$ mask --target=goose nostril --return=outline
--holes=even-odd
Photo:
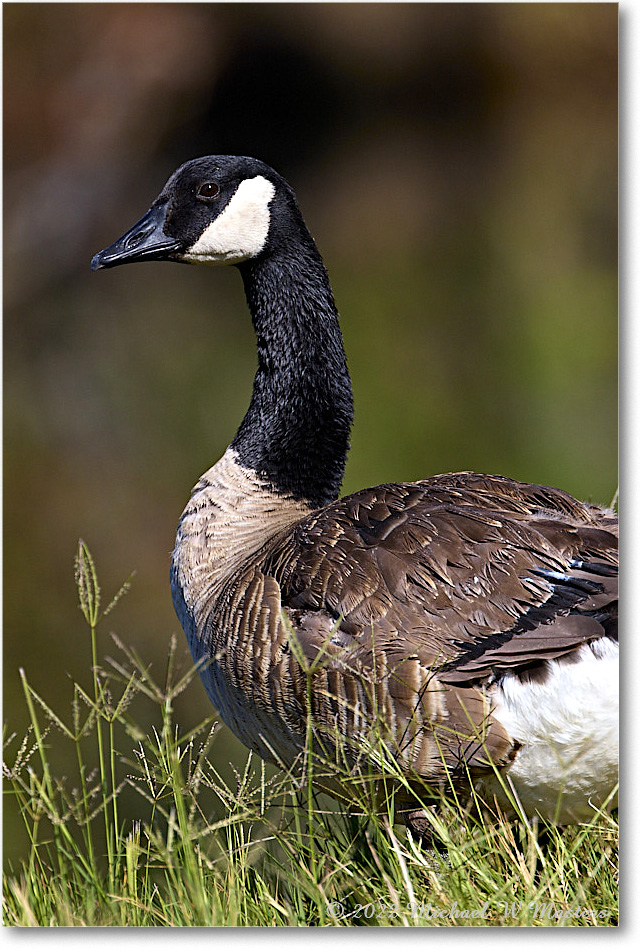
[[[153,228],[149,227],[139,230],[128,236],[123,245],[128,249],[136,247],[152,232]]]

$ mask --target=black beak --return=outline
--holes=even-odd
[[[94,256],[91,262],[91,268],[94,272],[99,269],[112,267],[120,264],[145,260],[172,260],[174,253],[182,249],[180,242],[166,235],[163,230],[166,216],[166,204],[154,205],[136,224],[114,243]]]

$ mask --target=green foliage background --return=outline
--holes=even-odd
[[[214,152],[256,155],[289,177],[326,262],[338,302],[355,392],[356,418],[344,489],[462,469],[488,471],[560,486],[583,498],[608,504],[617,485],[617,4],[28,4],[4,4],[5,225],[4,450],[4,716],[11,732],[25,725],[17,667],[53,706],[71,696],[70,676],[86,678],[86,646],[73,583],[73,558],[80,535],[91,545],[106,589],[136,570],[131,592],[120,605],[111,629],[152,663],[163,665],[170,634],[178,629],[169,597],[168,569],[175,525],[195,479],[226,449],[248,403],[255,361],[253,337],[238,273],[155,264],[91,275],[88,261],[140,217],[179,162]],[[210,710],[197,682],[182,698],[176,717],[199,722]],[[14,814],[3,832],[9,857],[22,847]]]

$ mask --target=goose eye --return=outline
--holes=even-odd
[[[215,182],[209,181],[201,184],[197,187],[196,194],[197,198],[207,201],[214,199],[220,194],[220,186]]]

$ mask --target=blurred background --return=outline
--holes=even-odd
[[[609,504],[617,485],[617,205],[618,9],[616,4],[334,4],[19,4],[4,4],[4,714],[8,733],[24,730],[27,719],[18,672],[23,666],[32,685],[56,708],[72,699],[71,679],[90,684],[90,649],[74,586],[73,559],[80,536],[93,551],[106,600],[134,570],[133,588],[99,628],[101,653],[114,653],[110,631],[137,650],[162,679],[169,637],[180,629],[170,602],[168,570],[176,523],[196,479],[225,451],[248,405],[255,363],[254,342],[240,279],[234,268],[215,270],[155,264],[90,274],[89,259],[139,219],[176,166],[189,158],[216,152],[261,157],[289,179],[328,268],[339,308],[355,393],[356,415],[344,492],[390,480],[410,480],[449,470],[474,469],[561,487],[584,499]],[[178,717],[185,729],[211,712],[198,681],[181,698]],[[3,832],[7,856],[20,854],[19,818],[11,811]],[[241,750],[230,738],[223,755],[233,759]]]

